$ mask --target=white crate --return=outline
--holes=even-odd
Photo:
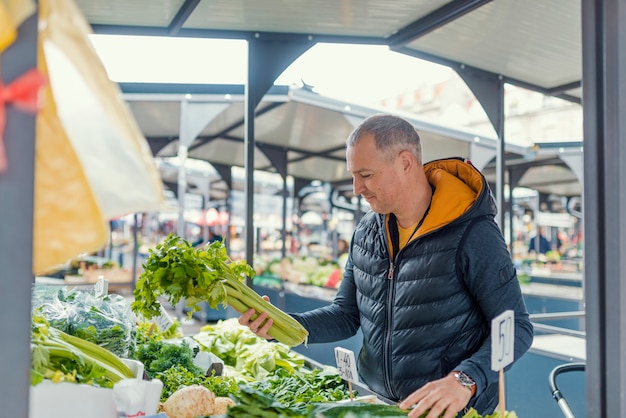
[[[36,386],[30,387],[29,408],[29,418],[117,418],[117,410],[112,389],[99,388],[83,384],[61,383],[54,383],[50,381],[44,381]],[[158,407],[162,385],[155,384],[145,381],[145,398],[147,402],[145,409],[148,414],[155,414]],[[142,380],[144,365],[140,362],[133,360],[123,359],[135,374],[138,380]]]

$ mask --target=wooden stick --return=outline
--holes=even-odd
[[[353,400],[353,395],[352,382],[350,381],[348,381],[349,392],[350,400],[353,401],[354,399]]]
[[[499,398],[500,412],[501,418],[505,418],[505,391],[504,374],[504,370],[500,368],[499,373]]]

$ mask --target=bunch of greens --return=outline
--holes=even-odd
[[[227,414],[229,418],[303,418],[337,418],[406,417],[409,411],[401,409],[392,405],[372,404],[355,402],[343,403],[330,402],[322,403],[310,403],[305,407],[297,408],[289,407],[278,401],[273,397],[244,384],[240,384],[240,392],[235,396],[231,396],[237,404],[228,409]]]
[[[275,395],[266,393],[248,384],[239,384],[240,391],[236,393],[231,393],[231,397],[237,404],[229,408],[227,412],[227,417],[232,418],[350,418],[359,418],[384,417],[393,418],[406,417],[410,411],[402,409],[395,405],[383,404],[376,404],[357,402],[319,402],[311,400],[308,404],[304,401],[300,406],[294,407],[280,401]],[[518,418],[514,412],[506,412],[504,417],[498,412],[483,417],[472,408],[462,416],[463,418]],[[425,412],[420,418],[424,418],[429,412]]]
[[[118,356],[126,358],[130,357],[134,348],[135,336],[134,319],[129,304],[122,296],[113,294],[102,297],[96,297],[92,292],[64,287],[52,290],[45,286],[35,286],[33,293],[33,311],[35,315],[41,315],[54,327],[69,334],[91,342],[107,349]]]
[[[31,385],[36,385],[46,379],[56,382],[68,382],[88,384],[101,387],[110,388],[121,379],[133,377],[133,373],[130,369],[119,357],[102,347],[49,326],[45,318],[34,315],[32,324],[31,337]]]
[[[289,418],[306,418],[306,416],[292,408],[286,406],[277,401],[272,397],[245,384],[240,384],[238,393],[231,395],[231,397],[237,404],[228,408],[227,413],[227,417],[232,418]]]
[[[206,376],[192,372],[181,365],[176,365],[162,372],[156,373],[155,377],[163,382],[163,389],[161,395],[161,401],[166,401],[169,396],[184,386],[199,385],[203,386],[210,390],[217,396],[229,396],[238,394],[239,388],[233,377],[219,376]]]
[[[215,324],[203,326],[193,339],[199,343],[202,350],[212,353],[221,359],[225,365],[233,368],[239,372],[241,379],[250,380],[262,380],[279,369],[283,369],[290,373],[304,368],[304,358],[284,345],[269,342],[257,336],[246,327],[239,324],[236,318],[232,318],[220,321]]]
[[[305,369],[291,373],[284,369],[279,369],[272,375],[262,380],[256,381],[248,384],[253,388],[272,397],[282,404],[304,413],[311,403],[334,402],[351,398],[349,389],[344,380],[340,377],[335,368],[327,367],[323,369],[309,370]]]
[[[274,322],[268,333],[277,340],[289,346],[295,346],[305,342],[308,332],[294,319],[266,301],[242,282],[245,278],[254,276],[254,270],[243,260],[235,262],[230,259],[222,242],[216,241],[204,247],[196,249],[187,241],[171,233],[165,241],[157,245],[155,249],[150,249],[134,292],[135,301],[131,305],[134,312],[150,318],[160,315],[160,305],[157,299],[162,295],[167,295],[170,304],[175,305],[183,298],[190,309],[189,315],[200,310],[199,302],[205,301],[215,310],[219,304],[228,305],[242,313],[252,308],[256,310],[256,316],[265,311]]]
[[[194,365],[193,360],[195,354],[187,341],[183,340],[179,341],[169,341],[152,339],[147,342],[137,345],[134,355],[134,359],[139,361],[144,364],[145,372],[151,377],[155,377],[157,373],[165,371],[176,365],[180,365],[196,375],[200,375],[204,372],[200,368]]]
[[[101,304],[100,308],[94,305],[77,310],[70,323],[68,333],[83,339],[97,344],[122,357],[129,357],[134,349],[134,330],[128,323],[124,322],[113,316],[111,311],[105,312],[106,306]]]

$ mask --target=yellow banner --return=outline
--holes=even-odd
[[[0,54],[10,45],[14,42],[17,36],[17,29],[24,20],[35,12],[35,3],[31,0],[0,0]]]
[[[88,38],[90,27],[72,0],[39,0],[39,69],[48,77],[44,107],[38,116],[36,132],[34,254],[33,269],[36,274],[43,274],[79,255],[99,250],[106,244],[108,237],[108,221],[115,217],[135,213],[159,211],[162,200],[162,187],[160,177],[147,143],[123,99],[118,86],[109,80],[105,70]]]

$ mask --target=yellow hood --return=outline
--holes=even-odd
[[[484,179],[477,169],[463,159],[445,159],[435,161],[425,164],[424,168],[427,177],[434,190],[429,212],[417,234],[422,235],[439,228],[458,218],[469,210],[475,203],[483,188]]]

